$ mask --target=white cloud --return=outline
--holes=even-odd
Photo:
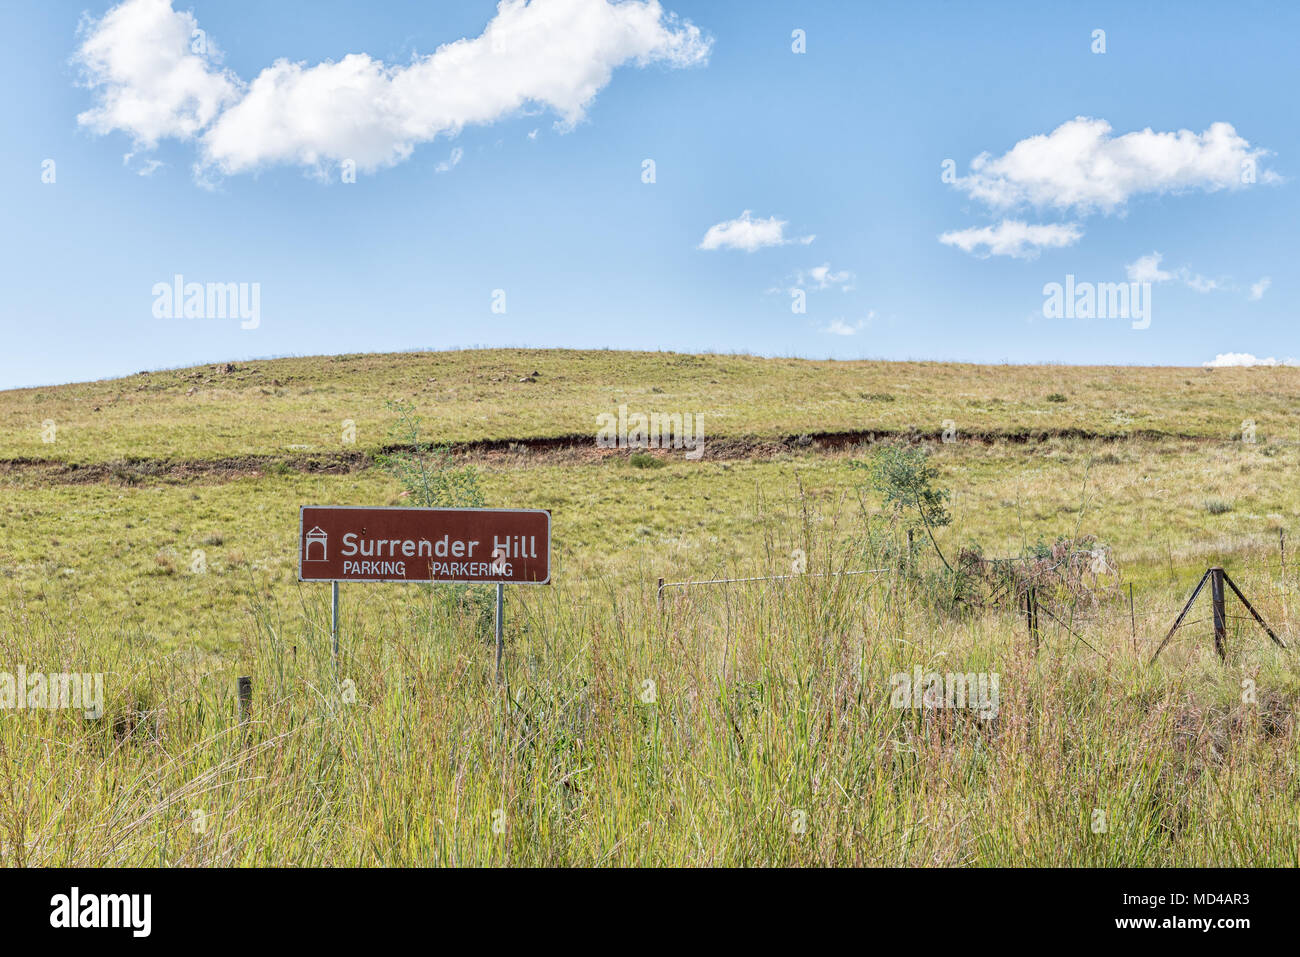
[[[1022,221],[1005,219],[995,226],[974,227],[963,230],[944,232],[939,238],[941,243],[957,247],[966,252],[984,256],[1001,255],[1024,259],[1036,258],[1041,249],[1066,247],[1075,244],[1084,234],[1078,224],[1029,224]]]
[[[792,295],[801,290],[824,290],[838,286],[842,292],[851,292],[855,287],[856,276],[850,271],[845,269],[837,270],[832,269],[829,262],[806,270],[798,270],[789,278],[781,280],[786,285],[769,287],[766,291],[767,294],[787,293]]]
[[[797,284],[801,286],[807,282],[815,288],[823,290],[838,285],[842,291],[850,291],[853,287],[854,277],[853,273],[847,270],[832,270],[830,264],[826,263],[808,270],[806,281],[804,272],[798,273]]]
[[[435,172],[447,172],[459,164],[463,156],[463,149],[460,147],[454,147],[447,159],[437,164],[435,168]]]
[[[1275,358],[1258,358],[1248,353],[1226,353],[1217,355],[1214,360],[1203,363],[1203,367],[1210,368],[1247,367],[1262,366],[1268,367],[1281,366],[1296,366],[1300,364],[1296,359],[1290,358],[1279,360]]]
[[[1115,137],[1106,120],[1078,117],[1050,132],[1021,140],[999,158],[983,152],[972,161],[970,174],[955,181],[958,189],[998,210],[1021,206],[1050,207],[1083,215],[1099,210],[1109,213],[1121,209],[1133,196],[1195,190],[1210,191],[1241,189],[1255,181],[1278,182],[1280,177],[1260,165],[1268,150],[1254,148],[1227,122],[1216,122],[1200,134],[1184,129],[1173,132],[1155,132],[1149,128]]]
[[[1253,301],[1261,300],[1271,284],[1271,278],[1266,276],[1250,286],[1249,299]]]
[[[855,335],[858,331],[864,327],[865,323],[860,320],[855,324],[851,325],[845,322],[843,319],[837,318],[827,325],[823,331],[832,334],[847,336]]]
[[[219,55],[212,44],[204,38],[209,54],[206,58],[193,52],[197,22],[191,13],[172,11],[170,0],[131,0],[109,10],[99,21],[83,20],[79,30],[83,40],[75,58],[87,86],[96,93],[96,106],[78,115],[78,122],[99,134],[120,130],[129,133],[140,148],[153,149],[161,138],[190,139],[211,123],[223,108],[236,101],[242,93],[238,79],[218,67]]]
[[[145,177],[150,177],[158,169],[166,165],[162,161],[155,159],[145,159],[135,169],[138,175]],[[135,152],[129,152],[123,155],[123,165],[132,169],[132,162],[135,156]]]
[[[850,323],[841,318],[834,319],[821,330],[825,333],[844,336],[851,336],[864,329],[870,320],[874,319],[875,315],[874,311],[870,311],[865,319]]]
[[[1158,252],[1154,252],[1148,255],[1140,257],[1135,261],[1126,266],[1127,276],[1130,281],[1160,283],[1174,278],[1174,274],[1170,272],[1161,270],[1159,266],[1163,256]]]
[[[491,123],[532,106],[555,111],[562,129],[576,125],[617,67],[630,63],[683,67],[706,63],[712,41],[696,27],[665,12],[656,0],[549,0],[542,2],[503,0],[481,35],[446,44],[404,66],[388,66],[362,52],[313,65],[280,59],[247,84],[190,49],[197,22],[191,14],[172,10],[170,0],[126,0],[99,20],[85,23],[77,59],[98,103],[77,118],[96,132],[126,131],[144,148],[153,148],[161,138],[201,139],[197,175],[240,173],[283,162],[321,169],[349,159],[366,171],[405,161],[417,144],[457,133],[466,125]]]
[[[1159,266],[1164,256],[1157,251],[1139,258],[1125,267],[1129,281],[1159,283],[1173,280],[1177,280],[1200,294],[1222,288],[1222,282],[1192,272],[1185,266],[1173,271],[1162,270]]]
[[[785,237],[785,228],[789,223],[774,216],[764,219],[753,219],[750,210],[744,210],[738,218],[710,226],[698,248],[702,250],[712,250],[724,248],[739,249],[750,253],[764,247],[786,245],[793,243],[810,244],[815,237],[811,235],[797,239]]]

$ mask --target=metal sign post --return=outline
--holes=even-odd
[[[339,652],[338,627],[339,609],[339,585],[338,581],[332,581],[331,627],[332,649],[334,658],[337,660]]]
[[[504,646],[504,584],[548,584],[550,580],[550,512],[538,509],[438,509],[389,507],[301,506],[298,581],[331,582],[331,643],[336,662],[339,654],[339,583],[343,581],[495,584],[496,677],[501,681]]]
[[[496,587],[495,624],[496,650],[496,680],[500,683],[504,643],[503,638],[504,584],[498,583]]]

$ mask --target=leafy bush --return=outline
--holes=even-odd
[[[872,487],[881,494],[886,505],[893,505],[899,512],[912,512],[920,519],[936,552],[945,566],[952,572],[952,567],[943,554],[933,534],[933,529],[950,525],[952,519],[945,506],[950,494],[948,490],[935,484],[939,477],[938,469],[929,463],[929,452],[922,447],[889,445],[879,448],[868,462],[854,461],[850,467],[868,471]]]
[[[415,411],[413,403],[390,400],[384,404],[398,417],[391,431],[399,451],[377,457],[376,461],[398,479],[410,497],[413,506],[420,507],[466,508],[483,507],[485,502],[477,470],[471,466],[456,466],[449,445],[422,442],[420,435],[422,420]]]
[[[376,457],[376,462],[395,476],[405,489],[411,507],[442,508],[479,508],[486,504],[477,470],[471,466],[455,465],[450,447],[445,444],[436,445],[421,441],[421,420],[412,403],[390,400],[384,404],[398,417],[391,431],[397,451]],[[444,602],[468,612],[480,630],[492,629],[496,601],[489,585],[432,585],[429,596],[435,604]]]

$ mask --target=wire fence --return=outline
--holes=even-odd
[[[664,589],[678,587],[683,588],[695,586],[771,581],[808,578],[837,577],[856,575],[887,573],[893,569],[884,568],[821,573],[799,573],[770,576],[758,576],[739,578],[729,578],[672,582],[666,582],[663,578],[659,578],[656,595],[657,603],[662,607]]]
[[[1036,652],[1039,644],[1038,613],[1044,613],[1078,642],[1106,658],[1110,657],[1082,636],[1072,627],[1074,610],[1071,606],[1069,624],[1044,605],[1037,594],[1043,573],[1054,571],[1071,556],[1044,568],[1036,569],[1022,581],[1014,591],[1015,598],[1024,600],[1023,614]],[[678,581],[670,582],[661,577],[657,581],[656,598],[657,606],[662,612],[665,590],[671,588],[686,589],[699,586],[727,585],[814,578],[830,578],[891,573],[899,569],[888,567],[831,572],[801,572],[777,575]],[[1252,621],[1262,627],[1278,647],[1287,647],[1221,569],[1216,567],[1207,570],[1201,584],[1216,574],[1222,575],[1249,612],[1249,616],[1227,614],[1223,608],[1221,595],[1216,592],[1216,649],[1223,658],[1224,623],[1230,620]],[[1152,663],[1177,629],[1211,619],[1183,620],[1201,589],[1199,584],[1152,659]],[[1128,592],[1132,636],[1135,651],[1137,640],[1136,616],[1134,612],[1132,586],[1130,582]],[[1000,562],[1035,561],[1039,559],[1017,557],[995,560]]]

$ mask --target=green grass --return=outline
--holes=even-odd
[[[44,596],[99,609],[121,625],[141,630],[164,651],[193,644],[215,651],[239,640],[250,593],[273,593],[279,601],[295,601],[297,512],[300,504],[403,504],[400,486],[384,472],[372,469],[347,475],[287,474],[126,483],[52,484],[16,471],[0,478],[0,601],[32,600]],[[1078,440],[1056,440],[1038,445],[936,445],[934,457],[953,496],[954,527],[938,532],[947,552],[978,542],[986,555],[1015,555],[1028,545],[1078,533],[1095,535],[1110,546],[1140,593],[1188,587],[1208,564],[1278,556],[1278,534],[1300,509],[1300,493],[1292,479],[1300,465],[1300,450],[1235,444],[1128,442],[1105,446]],[[553,513],[558,586],[589,580],[602,572],[623,576],[643,567],[645,578],[711,577],[722,569],[756,567],[770,523],[798,524],[801,496],[839,519],[838,541],[862,534],[862,507],[849,461],[867,450],[828,454],[807,450],[766,459],[720,461],[648,457],[663,467],[642,469],[619,455],[577,464],[523,460],[481,465],[488,505],[549,508]],[[1230,493],[1236,505],[1230,513],[1211,513],[1205,499]],[[868,496],[867,509],[881,520],[879,503]],[[191,571],[201,551],[203,573]]]
[[[157,373],[131,380],[0,394],[0,422],[36,422],[36,435],[5,433],[6,456],[115,464],[84,474],[10,462],[0,473],[0,668],[107,672],[107,717],[95,722],[67,712],[0,711],[0,763],[7,781],[40,784],[0,789],[0,853],[17,864],[1075,864],[1084,865],[1297,864],[1297,659],[1238,616],[1230,619],[1227,666],[1215,658],[1203,607],[1153,667],[1147,661],[1205,567],[1222,563],[1291,648],[1300,643],[1300,585],[1289,530],[1300,507],[1290,391],[1300,384],[1294,370],[1001,369],[937,364],[828,363],[664,354],[497,351],[241,363],[234,373]],[[328,588],[294,579],[299,504],[404,504],[401,485],[360,458],[347,473],[311,472],[300,456],[381,448],[390,427],[383,400],[410,396],[440,438],[508,440],[590,433],[592,449],[543,453],[524,444],[474,454],[488,504],[553,510],[554,585],[507,589],[506,686],[494,683],[491,622],[478,592],[410,585],[344,585],[338,669],[329,658]],[[1016,608],[954,606],[951,581],[924,547],[900,570],[904,525],[863,488],[850,462],[872,448],[830,449],[813,440],[730,451],[722,440],[702,457],[596,451],[594,416],[624,402],[641,411],[705,411],[708,440],[879,428],[983,432],[990,440],[930,443],[955,521],[937,534],[949,557],[974,544],[987,556],[1010,556],[1062,537],[1096,536],[1135,589],[1110,592],[1095,608],[1052,598],[1070,628],[1046,619],[1036,658]],[[891,708],[890,675],[923,670],[999,673],[999,716]],[[788,582],[672,589],[656,604],[655,581],[790,573],[798,550],[812,574]],[[1145,428],[1194,438],[997,438],[1067,428],[1114,434]],[[253,719],[236,723],[236,676],[253,676]],[[887,567],[881,576],[812,578],[824,570]],[[357,422],[356,447],[337,442],[342,418]],[[39,421],[62,422],[53,445],[39,443]],[[1244,419],[1258,423],[1255,443],[1239,440]],[[232,461],[218,470],[186,467],[196,459]]]
[[[1036,658],[1014,616],[991,613],[953,619],[935,611],[927,584],[892,574],[885,578],[820,579],[674,594],[661,612],[646,584],[604,581],[600,600],[574,602],[560,589],[510,590],[506,686],[493,683],[491,646],[481,619],[448,603],[448,591],[351,589],[342,624],[344,654],[336,672],[327,655],[327,606],[321,589],[292,604],[256,599],[240,646],[220,661],[133,644],[102,619],[87,621],[72,609],[21,610],[0,632],[4,658],[110,671],[106,719],[27,712],[0,721],[0,759],[8,779],[41,782],[0,794],[0,820],[8,861],[16,864],[589,865],[1028,865],[1295,864],[1297,859],[1294,700],[1300,677],[1293,657],[1234,625],[1231,666],[1219,666],[1204,635],[1188,634],[1153,668],[1130,649],[1126,607],[1109,607],[1077,626],[1098,653],[1049,628]],[[1000,684],[997,718],[985,721],[965,711],[891,708],[890,675],[924,669],[998,673]],[[253,718],[239,726],[233,688],[239,673],[253,677]],[[812,550],[814,573],[821,558],[852,565],[870,556]],[[1258,682],[1259,703],[1242,702],[1242,677]]]
[[[629,457],[628,463],[631,467],[639,469],[648,469],[661,468],[667,465],[666,461],[647,452],[640,451],[632,453]]]
[[[948,419],[961,434],[1032,433],[1062,429],[1117,436],[1143,431],[1224,439],[1242,436],[1243,422],[1254,421],[1259,441],[1300,438],[1300,368],[1218,369],[964,365],[951,363],[841,362],[735,356],[553,350],[485,350],[262,360],[149,373],[117,380],[0,392],[0,460],[26,457],[90,463],[134,458],[191,459],[377,450],[388,441],[387,399],[411,399],[421,409],[436,438],[451,441],[569,436],[596,437],[596,415],[619,409],[703,414],[706,437],[769,436],[860,430],[941,432]],[[345,425],[355,424],[355,444],[345,442]],[[1059,392],[1069,392],[1069,403],[1050,401]]]

